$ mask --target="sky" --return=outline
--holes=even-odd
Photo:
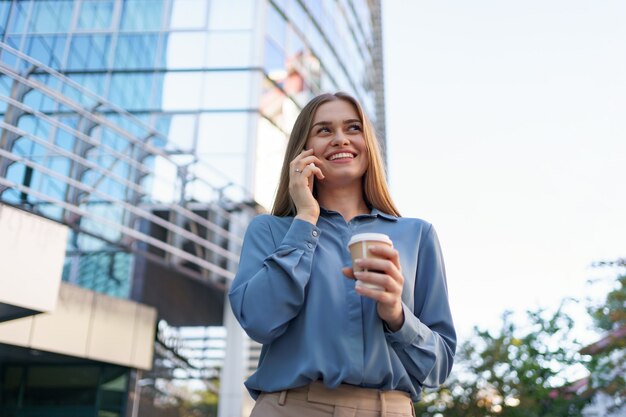
[[[626,257],[626,30],[626,1],[540,0],[383,0],[383,10],[388,166],[392,194],[403,216],[418,217],[433,223],[440,240],[446,264],[451,306],[460,339],[469,337],[474,326],[495,330],[505,309],[519,313],[536,308],[556,308],[565,297],[601,299],[615,272],[589,267],[595,261]],[[581,302],[573,311],[588,342],[596,336],[589,332],[590,325]],[[603,278],[598,283],[588,284],[590,278]]]

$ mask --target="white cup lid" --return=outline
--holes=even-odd
[[[355,243],[363,241],[378,241],[387,243],[390,245],[394,245],[388,235],[383,234],[379,233],[361,233],[353,235],[348,243],[348,247]]]

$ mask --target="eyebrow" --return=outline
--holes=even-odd
[[[311,126],[311,130],[316,126],[325,126],[332,125],[332,122],[328,121],[321,121],[316,123]],[[344,126],[346,124],[356,123],[362,123],[361,120],[357,119],[346,119],[348,120],[344,120],[343,122]]]

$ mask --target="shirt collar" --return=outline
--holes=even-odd
[[[396,222],[398,219],[396,216],[382,212],[379,210],[375,208],[373,208],[370,214],[371,215],[381,217],[387,220]]]
[[[366,217],[380,217],[386,220],[390,221],[397,222],[398,218],[396,216],[382,212],[376,208],[372,208],[370,213],[361,215],[359,216]],[[327,214],[333,213],[337,213],[336,211],[325,209],[324,207],[320,207],[321,212]]]

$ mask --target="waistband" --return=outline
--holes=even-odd
[[[269,395],[278,395],[281,405],[290,399],[298,399],[310,402],[365,410],[395,413],[402,413],[414,415],[413,403],[409,394],[402,391],[383,391],[375,389],[365,388],[343,384],[335,388],[327,388],[321,382],[317,381],[306,386],[278,392],[264,394]]]

